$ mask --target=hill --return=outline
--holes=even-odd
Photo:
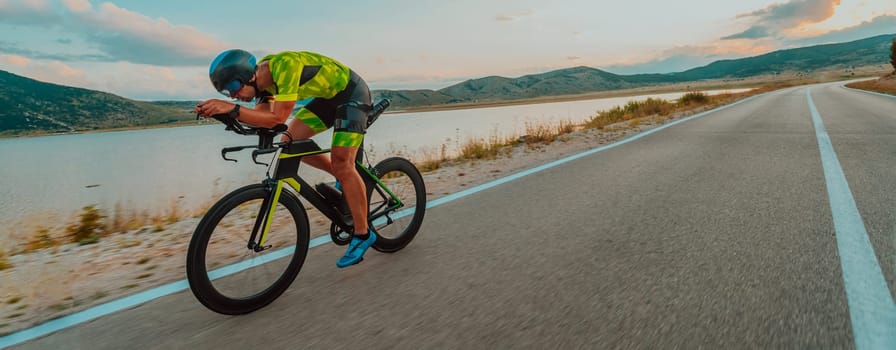
[[[544,96],[556,96],[632,88],[654,85],[704,80],[747,77],[785,72],[809,72],[818,70],[886,64],[889,58],[889,50],[893,34],[877,36],[845,43],[830,44],[783,50],[747,58],[716,61],[708,65],[677,73],[657,74],[618,75],[591,67],[577,67],[513,78],[494,76],[470,80],[437,90],[374,90],[374,98],[391,98],[397,107],[412,107],[459,103],[503,101]]]
[[[720,60],[703,67],[696,68],[679,73],[671,74],[678,80],[685,81],[724,78],[738,78],[780,72],[803,72],[824,69],[867,66],[887,63],[891,45],[894,34],[877,36],[845,43],[819,45],[795,49],[781,50],[753,57],[731,60]]]
[[[784,72],[800,72],[888,64],[892,33],[844,43],[820,45],[779,51],[747,58],[716,61],[708,65],[677,73],[659,74],[618,75],[594,68],[582,66],[513,78],[494,76],[469,80],[438,90],[377,90],[373,92],[374,99],[391,98],[394,106],[400,108],[468,103],[508,101],[538,97],[568,95],[706,80],[747,77]],[[0,136],[53,133],[166,124],[193,119],[194,115],[190,111],[197,101],[140,102],[102,92],[41,82],[0,70]]]
[[[131,100],[108,93],[47,83],[23,77],[0,70],[0,135],[38,134],[81,131],[126,127],[145,126],[164,124],[196,118],[179,108]]]

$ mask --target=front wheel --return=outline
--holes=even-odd
[[[396,157],[383,160],[374,167],[374,172],[380,180],[381,184],[374,182],[368,186],[367,193],[369,204],[369,223],[378,236],[373,248],[381,252],[389,253],[398,251],[408,245],[416,235],[421,226],[426,208],[426,192],[423,179],[417,168],[408,160]]]
[[[288,190],[281,193],[273,211],[265,203],[273,190],[262,184],[245,186],[229,194],[216,203],[203,218],[194,233],[188,250],[186,264],[188,281],[193,293],[200,302],[211,310],[223,314],[234,315],[250,313],[271,303],[285,291],[297,276],[305,260],[309,243],[309,229],[306,211]],[[271,218],[263,249],[253,249],[249,241],[254,227],[259,216],[265,217],[271,214]]]

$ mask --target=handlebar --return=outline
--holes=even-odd
[[[210,116],[213,118],[226,125],[225,131],[232,131],[241,135],[257,135],[259,139],[258,145],[227,147],[222,149],[221,154],[225,160],[236,162],[235,159],[227,158],[228,153],[240,151],[251,148],[256,148],[252,153],[252,160],[257,164],[264,165],[269,165],[257,161],[257,156],[276,152],[277,150],[291,142],[284,142],[274,143],[273,140],[275,136],[284,132],[288,129],[286,124],[279,124],[272,128],[267,128],[253,127],[242,123],[228,113]],[[367,122],[367,127],[370,127],[391,104],[389,99],[383,99],[369,108]]]

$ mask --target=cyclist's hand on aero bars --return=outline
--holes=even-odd
[[[215,99],[211,99],[200,103],[195,107],[194,112],[198,115],[207,118],[217,114],[224,114],[228,113],[233,110],[235,105],[233,103],[221,100]]]

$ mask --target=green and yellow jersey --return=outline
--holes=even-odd
[[[350,79],[350,69],[341,63],[331,58],[313,52],[292,52],[288,51],[262,57],[261,62],[269,61],[269,66],[275,85],[266,90],[272,95],[275,101],[295,101],[315,97],[330,99],[346,88]]]

